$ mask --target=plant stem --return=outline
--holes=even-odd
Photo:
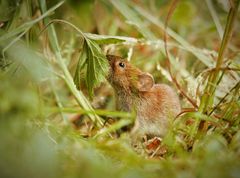
[[[61,54],[60,49],[58,42],[57,36],[53,25],[51,25],[48,31],[50,40],[49,38],[49,40],[51,45],[54,52],[59,65],[63,72],[65,81],[68,87],[74,96],[79,105],[84,109],[90,111],[92,111],[92,113],[88,113],[89,118],[94,122],[96,122],[96,124],[98,127],[102,127],[103,126],[103,122],[100,117],[96,114],[95,114],[94,110],[89,102],[85,97],[81,91],[78,91],[74,83],[73,79],[64,62]],[[40,4],[43,12],[44,11],[46,10],[46,5],[45,1],[41,1],[39,2]],[[47,24],[47,22],[45,19],[45,24]]]
[[[212,107],[214,101],[216,86],[217,88],[217,84],[219,81],[219,76],[221,71],[220,69],[222,65],[224,57],[223,59],[223,57],[227,49],[227,46],[231,38],[233,29],[234,22],[236,18],[240,0],[236,0],[232,7],[231,7],[229,12],[228,15],[227,23],[225,29],[219,52],[216,64],[216,68],[214,72],[210,74],[207,85],[205,89],[204,94],[201,99],[201,101],[199,109],[200,112],[205,113],[207,112],[209,107]]]

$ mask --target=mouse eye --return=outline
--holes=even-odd
[[[125,67],[125,64],[122,62],[121,63],[120,61],[119,66],[123,68]]]

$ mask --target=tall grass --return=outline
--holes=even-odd
[[[229,8],[226,12],[220,5],[214,7],[210,0],[203,3],[192,1],[179,1],[173,11],[170,2],[161,1],[110,1],[83,2],[77,3],[73,1],[50,2],[42,1],[26,1],[0,2],[0,13],[5,14],[0,19],[0,65],[1,69],[0,74],[0,173],[1,177],[189,177],[239,177],[240,135],[239,129],[240,117],[239,90],[240,86],[239,63],[239,34],[236,30],[239,26],[239,0],[229,1]],[[135,118],[135,113],[123,113],[115,110],[113,92],[105,80],[108,66],[104,52],[118,54],[127,58],[135,65],[153,74],[156,81],[172,84],[177,82],[183,108],[182,112],[172,123],[168,133],[162,140],[160,145],[153,149],[144,143],[135,150],[131,145],[129,133],[123,129],[132,125]],[[94,17],[93,21],[87,25],[81,25],[85,15],[88,21]],[[167,58],[172,72],[172,77],[168,69]],[[221,32],[222,25],[224,33],[223,37],[218,37]],[[167,42],[163,40],[165,31],[167,35]],[[213,17],[213,21],[206,22],[209,17]],[[167,18],[167,13],[172,13],[171,18]],[[168,28],[164,27],[167,19]],[[83,10],[79,16],[79,9]],[[10,8],[12,13],[7,13]],[[191,15],[197,18],[191,19]],[[184,26],[179,22],[184,22]]]

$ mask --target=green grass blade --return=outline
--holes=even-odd
[[[28,30],[34,25],[43,19],[50,15],[59,7],[65,2],[63,1],[60,2],[48,10],[39,17],[31,21],[27,22],[23,24],[17,28],[9,32],[8,32],[4,35],[0,37],[0,42],[2,42],[11,38],[26,30]]]
[[[223,61],[224,57],[223,59],[224,54],[226,51],[232,34],[234,23],[237,18],[237,14],[240,1],[238,0],[237,0],[231,8],[228,14],[227,23],[224,32],[224,34],[219,51],[216,66],[216,70],[210,74],[209,79],[208,77],[208,82],[205,88],[204,94],[201,99],[200,108],[200,112],[202,112],[204,113],[208,111],[209,107],[211,108],[213,104],[215,95],[216,88],[219,82],[219,78],[222,71],[221,72],[220,67],[222,67]]]
[[[59,65],[63,72],[64,73],[65,81],[70,90],[76,99],[76,100],[80,106],[81,106],[86,110],[92,110],[94,113],[94,111],[90,103],[85,97],[82,92],[77,90],[76,86],[74,83],[73,79],[64,62],[62,57],[60,48],[59,46],[57,37],[56,32],[53,26],[54,25],[51,25],[48,30],[50,38],[50,43],[53,49],[57,60]],[[88,115],[94,123],[95,121],[97,125],[98,126],[100,127],[103,126],[103,123],[100,117],[95,114],[88,114]]]
[[[186,49],[192,53],[194,55],[204,64],[209,67],[211,67],[214,65],[214,61],[209,57],[203,54],[200,49],[199,49],[195,47],[190,44],[184,39],[170,28],[168,26],[167,30],[167,34],[177,41],[180,44]],[[149,21],[151,22],[162,30],[165,30],[165,27],[163,22],[161,22],[161,21],[139,6],[135,4],[132,4],[132,7],[136,9],[137,12]]]

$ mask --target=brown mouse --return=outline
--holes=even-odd
[[[106,55],[110,65],[110,69],[108,77],[108,80],[114,89],[117,97],[117,102],[119,109],[123,111],[130,112],[134,109],[136,112],[136,120],[133,128],[131,132],[131,136],[138,138],[145,135],[158,136],[163,137],[167,133],[169,125],[170,120],[174,118],[179,114],[181,109],[179,99],[175,91],[169,86],[165,84],[155,84],[152,75],[146,73],[135,67],[125,60],[118,56],[110,55]]]

